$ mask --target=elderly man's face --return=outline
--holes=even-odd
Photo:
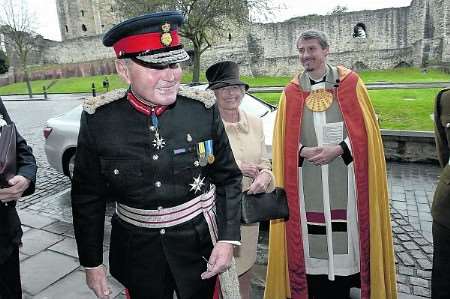
[[[123,61],[119,61],[116,65],[118,72],[125,81],[132,86],[133,91],[139,96],[151,103],[159,105],[169,105],[175,102],[181,79],[182,71],[179,64],[172,64],[162,69],[149,68],[136,63],[134,61],[130,61],[127,63]]]
[[[297,47],[298,48],[300,61],[306,71],[311,72],[317,71],[325,68],[326,61],[326,57],[329,52],[329,48],[323,49],[317,39],[308,39],[306,40],[299,40]]]

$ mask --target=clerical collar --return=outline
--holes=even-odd
[[[310,81],[311,86],[317,84],[321,83],[326,82],[326,72],[321,79],[316,80],[312,79],[310,75],[308,73],[307,75]]]
[[[148,116],[152,114],[153,110],[156,115],[156,116],[160,116],[168,107],[168,106],[159,105],[151,106],[148,105],[139,100],[133,93],[130,89],[127,94],[127,98],[132,106],[138,111]]]

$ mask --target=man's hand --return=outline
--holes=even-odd
[[[31,182],[30,180],[20,175],[16,175],[7,182],[11,186],[9,187],[0,189],[0,200],[5,203],[8,202],[17,200],[21,197],[23,193],[29,186]]]
[[[243,175],[254,179],[258,176],[260,170],[258,166],[256,164],[242,161],[242,162],[239,163],[239,167]]]
[[[110,297],[109,296],[111,292],[108,286],[106,278],[106,273],[105,269],[102,265],[97,267],[84,270],[86,271],[86,282],[89,288],[94,291],[94,292],[98,298],[105,299],[109,299]]]
[[[335,159],[337,157],[343,154],[342,146],[338,145],[332,145],[334,146],[330,146],[318,147],[320,148],[320,152],[307,160],[316,166],[325,165],[329,163]]]
[[[253,194],[262,193],[266,191],[268,185],[269,185],[272,178],[268,173],[264,172],[260,172],[249,188],[247,192],[247,194]]]
[[[317,155],[321,152],[321,148],[319,147],[305,147],[301,150],[300,155],[300,156],[308,160],[309,159]]]
[[[208,279],[216,275],[225,271],[230,267],[233,254],[233,245],[229,243],[223,242],[217,242],[212,251],[211,255],[207,264],[207,270],[201,274],[201,279]]]

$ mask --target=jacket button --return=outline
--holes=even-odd
[[[117,169],[114,169],[113,171],[114,175],[117,175],[121,172]]]
[[[160,188],[162,184],[161,183],[160,181],[156,181],[154,185],[156,186],[154,187]]]
[[[152,159],[156,161],[157,160],[159,159],[159,156],[156,154],[155,153],[152,157]]]
[[[165,234],[165,229],[164,228],[160,230],[160,234],[163,235]]]

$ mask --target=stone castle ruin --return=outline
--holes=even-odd
[[[330,61],[355,69],[384,69],[405,66],[424,67],[429,66],[450,67],[450,0],[412,0],[411,4],[406,7],[359,11],[328,15],[312,15],[293,18],[284,22],[272,23],[253,23],[244,28],[224,28],[225,32],[229,31],[222,40],[203,54],[201,60],[203,70],[209,65],[220,60],[232,60],[239,63],[244,74],[251,75],[291,75],[299,69],[298,55],[295,43],[297,38],[302,31],[314,28],[326,32],[330,39]],[[119,13],[114,10],[114,0],[57,0],[57,7],[63,42],[58,42],[41,39],[39,50],[33,56],[32,64],[83,64],[94,61],[90,68],[100,68],[99,73],[113,71],[111,64],[114,54],[112,50],[103,46],[101,42],[101,35],[121,20]],[[186,41],[186,49],[190,47]]]

